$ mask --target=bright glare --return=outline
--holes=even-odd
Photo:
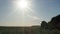
[[[31,11],[33,10],[31,10],[32,6],[31,2],[33,1],[29,0],[17,0],[13,3],[15,3],[15,6],[18,11],[17,10],[18,13],[23,12],[21,13],[25,15]]]
[[[33,11],[32,7],[33,9],[32,0],[16,0],[12,3],[14,3],[14,6],[16,10],[14,12],[17,10],[17,13],[22,13],[23,15],[27,15],[31,12]]]
[[[29,3],[25,0],[19,0],[17,3],[17,7],[22,9],[27,8],[28,4]]]
[[[14,8],[15,6],[14,11],[15,15],[16,14],[16,18],[19,18],[19,20],[21,16],[22,22],[21,20],[21,25],[25,25],[23,26],[27,25],[25,23],[29,24],[25,21],[28,20],[26,18],[28,14],[30,14],[32,10],[33,12],[32,6],[33,8],[32,4],[32,0],[16,0],[12,3],[14,3]],[[15,12],[16,12],[16,13],[15,13]],[[26,19],[26,20],[25,20],[25,19]]]

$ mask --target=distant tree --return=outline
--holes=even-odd
[[[52,20],[47,23],[46,21],[42,21],[40,30],[40,34],[60,34],[60,15],[58,15],[54,17],[51,19]]]
[[[41,26],[41,28],[47,29],[48,27],[48,25],[46,21],[42,21]]]
[[[53,17],[49,23],[50,24],[55,28],[52,29],[59,29],[60,31],[60,15],[56,15],[58,16]]]

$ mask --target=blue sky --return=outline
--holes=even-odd
[[[29,10],[27,10],[31,12],[26,13],[26,14],[24,17],[21,10],[19,9],[15,9],[15,6],[13,2],[15,0],[11,1],[13,0],[0,0],[0,26],[23,26],[36,25],[40,25],[40,22],[44,20],[48,22],[49,20],[50,22],[51,18],[59,14],[60,14],[60,0],[31,0],[32,2],[31,3],[32,7],[30,7],[32,10],[33,11]]]

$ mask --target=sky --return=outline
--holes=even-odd
[[[18,0],[0,0],[0,26],[29,26],[36,25],[40,25],[42,21],[46,21],[47,22],[51,20],[51,18],[59,14],[60,14],[60,0],[26,0],[29,1],[31,6],[28,7],[30,8],[27,8],[25,12],[24,10],[26,9],[23,10],[20,9],[22,8],[19,8],[16,4],[18,3],[16,1]],[[23,15],[23,11],[24,11],[24,14]],[[28,4],[29,4],[29,3],[28,2]]]

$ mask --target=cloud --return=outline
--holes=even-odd
[[[26,15],[29,17],[33,19],[34,19],[38,20],[41,19],[36,16]]]
[[[30,19],[29,18],[30,22],[31,23],[34,25],[40,25],[40,18],[36,16],[27,15]]]

